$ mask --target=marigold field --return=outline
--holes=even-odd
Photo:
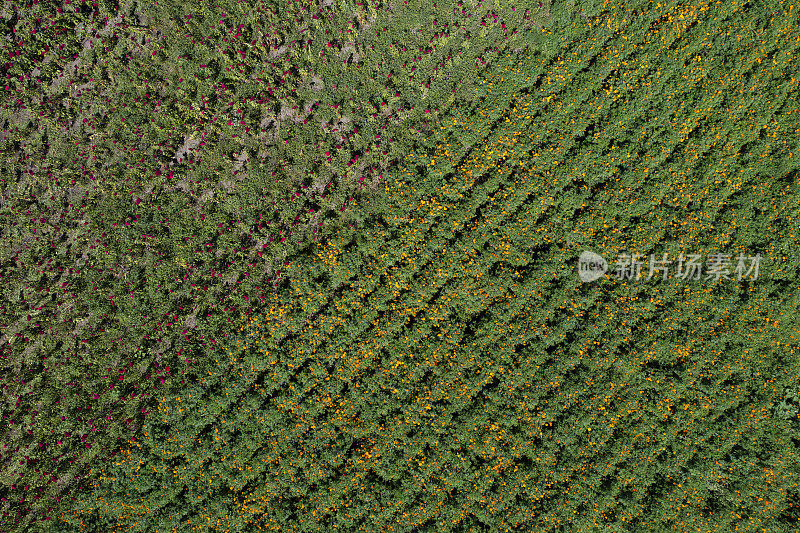
[[[0,9],[0,232],[0,410],[0,531],[13,532],[562,532],[794,532],[800,530],[800,67],[800,6],[791,0],[602,1],[224,0],[220,2],[9,0]]]

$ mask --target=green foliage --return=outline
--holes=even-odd
[[[225,3],[202,7],[177,3],[79,4],[16,6],[1,14],[13,30],[1,46],[10,58],[2,108],[0,229],[10,245],[1,250],[3,340],[4,508],[0,529],[57,531],[252,530],[489,530],[681,529],[680,523],[717,531],[796,528],[798,468],[797,245],[797,40],[789,7],[776,2],[739,3],[547,2],[519,6],[468,1],[447,3]],[[651,253],[761,252],[765,257],[758,281],[579,282],[572,267],[583,248],[610,258],[622,250]]]

